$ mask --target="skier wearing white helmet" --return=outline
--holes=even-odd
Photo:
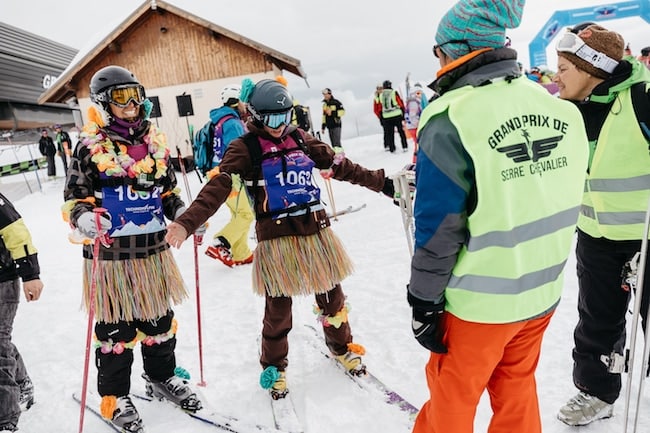
[[[253,255],[248,244],[248,235],[254,216],[245,189],[238,175],[233,175],[232,184],[232,191],[226,202],[231,214],[231,219],[222,229],[215,234],[212,245],[207,248],[206,255],[219,260],[229,267],[252,263]],[[208,179],[219,173],[219,165],[231,141],[245,133],[245,128],[238,109],[241,86],[237,84],[227,84],[221,91],[220,95],[223,106],[210,110],[210,121],[215,128],[211,139],[213,148],[212,169],[207,172]]]

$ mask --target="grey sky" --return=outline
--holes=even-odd
[[[170,0],[169,3],[300,60],[307,75],[310,88],[300,78],[288,75],[289,86],[295,97],[316,111],[321,97],[320,90],[324,87],[332,88],[336,97],[345,103],[349,121],[362,124],[374,120],[370,100],[375,85],[386,79],[399,84],[410,71],[412,81],[419,80],[426,84],[434,79],[439,66],[432,54],[436,25],[455,0],[409,0],[398,2],[383,0],[334,0],[320,1],[298,0],[249,0],[242,2],[215,0]],[[9,24],[78,49],[100,32],[102,37],[111,30],[110,24],[117,24],[143,3],[138,0],[67,0],[58,3],[44,0],[13,0],[4,2],[0,19]],[[508,32],[521,62],[528,68],[528,44],[555,11],[567,9],[617,3],[591,0],[528,0],[521,26]],[[640,18],[628,18],[603,22],[603,26],[622,33],[637,55],[640,48],[650,45],[649,26]],[[555,67],[555,52],[550,47],[547,51],[551,70]],[[374,128],[379,131],[378,121]]]

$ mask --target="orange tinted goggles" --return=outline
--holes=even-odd
[[[145,97],[144,87],[140,86],[126,85],[128,86],[117,86],[110,88],[108,92],[109,102],[121,108],[125,108],[132,100],[137,105],[143,104]]]

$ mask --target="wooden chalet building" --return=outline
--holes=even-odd
[[[133,72],[146,90],[148,96],[154,103],[153,119],[167,135],[172,150],[177,144],[184,155],[191,154],[190,130],[197,130],[207,121],[210,109],[221,106],[220,91],[225,84],[236,83],[247,77],[255,81],[264,78],[272,78],[286,71],[303,78],[307,78],[298,60],[183,10],[163,1],[152,0],[145,2],[87,53],[80,55],[39,98],[40,103],[60,103],[76,97],[84,122],[87,118],[87,109],[91,103],[89,97],[89,85],[92,75],[104,66],[113,65],[123,66]]]

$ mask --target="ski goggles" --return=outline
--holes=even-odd
[[[262,123],[270,128],[275,129],[279,128],[282,125],[288,125],[291,123],[293,111],[290,108],[287,112],[274,113],[262,114],[261,117]]]
[[[108,102],[117,106],[117,107],[124,108],[128,106],[133,101],[136,106],[142,104],[145,99],[145,95],[144,88],[139,85],[134,85],[123,85],[110,87],[106,92]]]
[[[613,72],[619,62],[611,58],[605,54],[590,47],[576,34],[570,32],[566,32],[556,45],[556,50],[560,52],[564,52],[576,55],[576,56],[597,68],[609,73]]]

